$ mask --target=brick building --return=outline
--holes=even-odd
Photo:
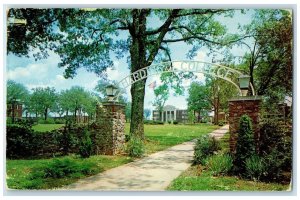
[[[22,118],[23,108],[22,109],[22,104],[18,103],[14,103],[16,104],[7,104],[7,117],[13,117],[13,114],[15,118]]]

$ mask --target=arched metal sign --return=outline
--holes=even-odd
[[[201,73],[225,80],[231,83],[239,90],[240,94],[242,94],[241,90],[238,83],[238,78],[244,74],[237,70],[221,65],[215,63],[211,63],[202,61],[170,61],[168,62],[164,62],[157,64],[151,65],[136,71],[128,76],[124,78],[118,83],[118,87],[124,89],[128,87],[136,82],[144,79],[150,76],[158,75],[158,74],[174,72],[174,73],[179,72],[186,72]],[[255,94],[254,88],[250,82],[250,84],[251,89],[254,96]],[[120,94],[120,92],[117,96],[117,99]]]

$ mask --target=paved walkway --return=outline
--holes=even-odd
[[[138,160],[106,171],[97,175],[82,179],[75,183],[67,186],[62,190],[93,191],[162,191],[177,177],[192,164],[194,143],[196,141],[190,141],[174,146],[163,151],[158,152]],[[220,136],[228,131],[228,126],[224,126],[220,129],[212,132],[211,134]]]

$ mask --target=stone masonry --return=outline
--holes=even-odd
[[[97,106],[96,117],[96,121],[94,129],[95,133],[95,137],[94,141],[96,154],[102,154],[111,155],[120,154],[124,150],[125,138],[125,117],[124,110],[125,106],[121,104],[115,103],[105,103]]]
[[[248,96],[246,97],[240,97],[233,99],[229,100],[229,119],[230,141],[230,150],[231,152],[235,152],[237,138],[239,126],[239,121],[241,116],[245,114],[247,114],[252,120],[252,125],[254,133],[254,137],[256,142],[256,144],[258,144],[259,138],[259,120],[260,114],[259,114],[261,106],[261,97],[257,96]]]

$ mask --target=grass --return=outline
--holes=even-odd
[[[7,184],[8,188],[13,189],[48,189],[60,187],[74,182],[81,178],[88,176],[82,173],[78,173],[70,174],[70,176],[61,178],[53,178],[33,177],[32,175],[42,171],[45,168],[53,163],[54,159],[50,159],[28,160],[7,160],[6,164],[7,180]],[[127,163],[132,161],[132,159],[128,157],[122,156],[112,156],[98,155],[96,156],[91,156],[90,158],[84,159],[74,156],[68,156],[57,158],[58,160],[62,160],[67,158],[79,166],[87,165],[92,167],[90,175],[96,174],[111,168],[119,166]]]
[[[289,185],[285,185],[276,183],[271,183],[257,182],[246,180],[241,179],[237,177],[231,176],[222,176],[216,177],[211,175],[210,171],[203,171],[203,167],[195,165],[191,167],[182,174],[177,178],[169,185],[168,190],[175,191],[283,191],[287,190]]]
[[[43,132],[51,131],[57,129],[58,129],[64,126],[64,124],[39,124],[32,126],[32,128],[34,131]]]
[[[50,189],[60,187],[75,182],[79,179],[88,176],[99,173],[105,170],[125,164],[132,161],[131,158],[124,156],[102,156],[97,155],[86,159],[82,159],[75,156],[67,156],[56,158],[62,160],[68,158],[77,166],[82,167],[87,166],[91,168],[91,173],[87,174],[81,173],[81,171],[73,173],[66,177],[60,178],[48,178],[32,175],[40,173],[48,166],[53,164],[54,159],[17,160],[7,160],[6,164],[7,180],[7,187],[13,189]],[[201,135],[206,134],[220,127],[204,124],[198,124],[196,125],[145,125],[145,133],[146,139],[145,146],[147,154],[162,150],[175,145],[198,137]],[[34,130],[42,132],[48,131],[62,127],[64,124],[40,124],[32,127]],[[125,129],[126,133],[129,134],[129,124],[126,124]]]
[[[287,184],[272,183],[258,182],[247,180],[242,179],[235,176],[213,176],[211,172],[204,167],[200,165],[192,165],[189,169],[182,173],[179,177],[172,181],[167,189],[173,191],[284,191],[288,189],[289,185]],[[229,152],[229,139],[230,135],[228,131],[220,140],[220,144],[222,149],[220,153],[224,153]]]
[[[159,151],[163,150],[170,147],[184,142],[189,141],[200,136],[211,132],[216,129],[221,127],[217,126],[205,124],[187,125],[172,125],[167,124],[163,125],[144,125],[146,141],[145,144],[146,153],[149,154]],[[128,122],[125,126],[125,133],[129,135],[129,125]]]

